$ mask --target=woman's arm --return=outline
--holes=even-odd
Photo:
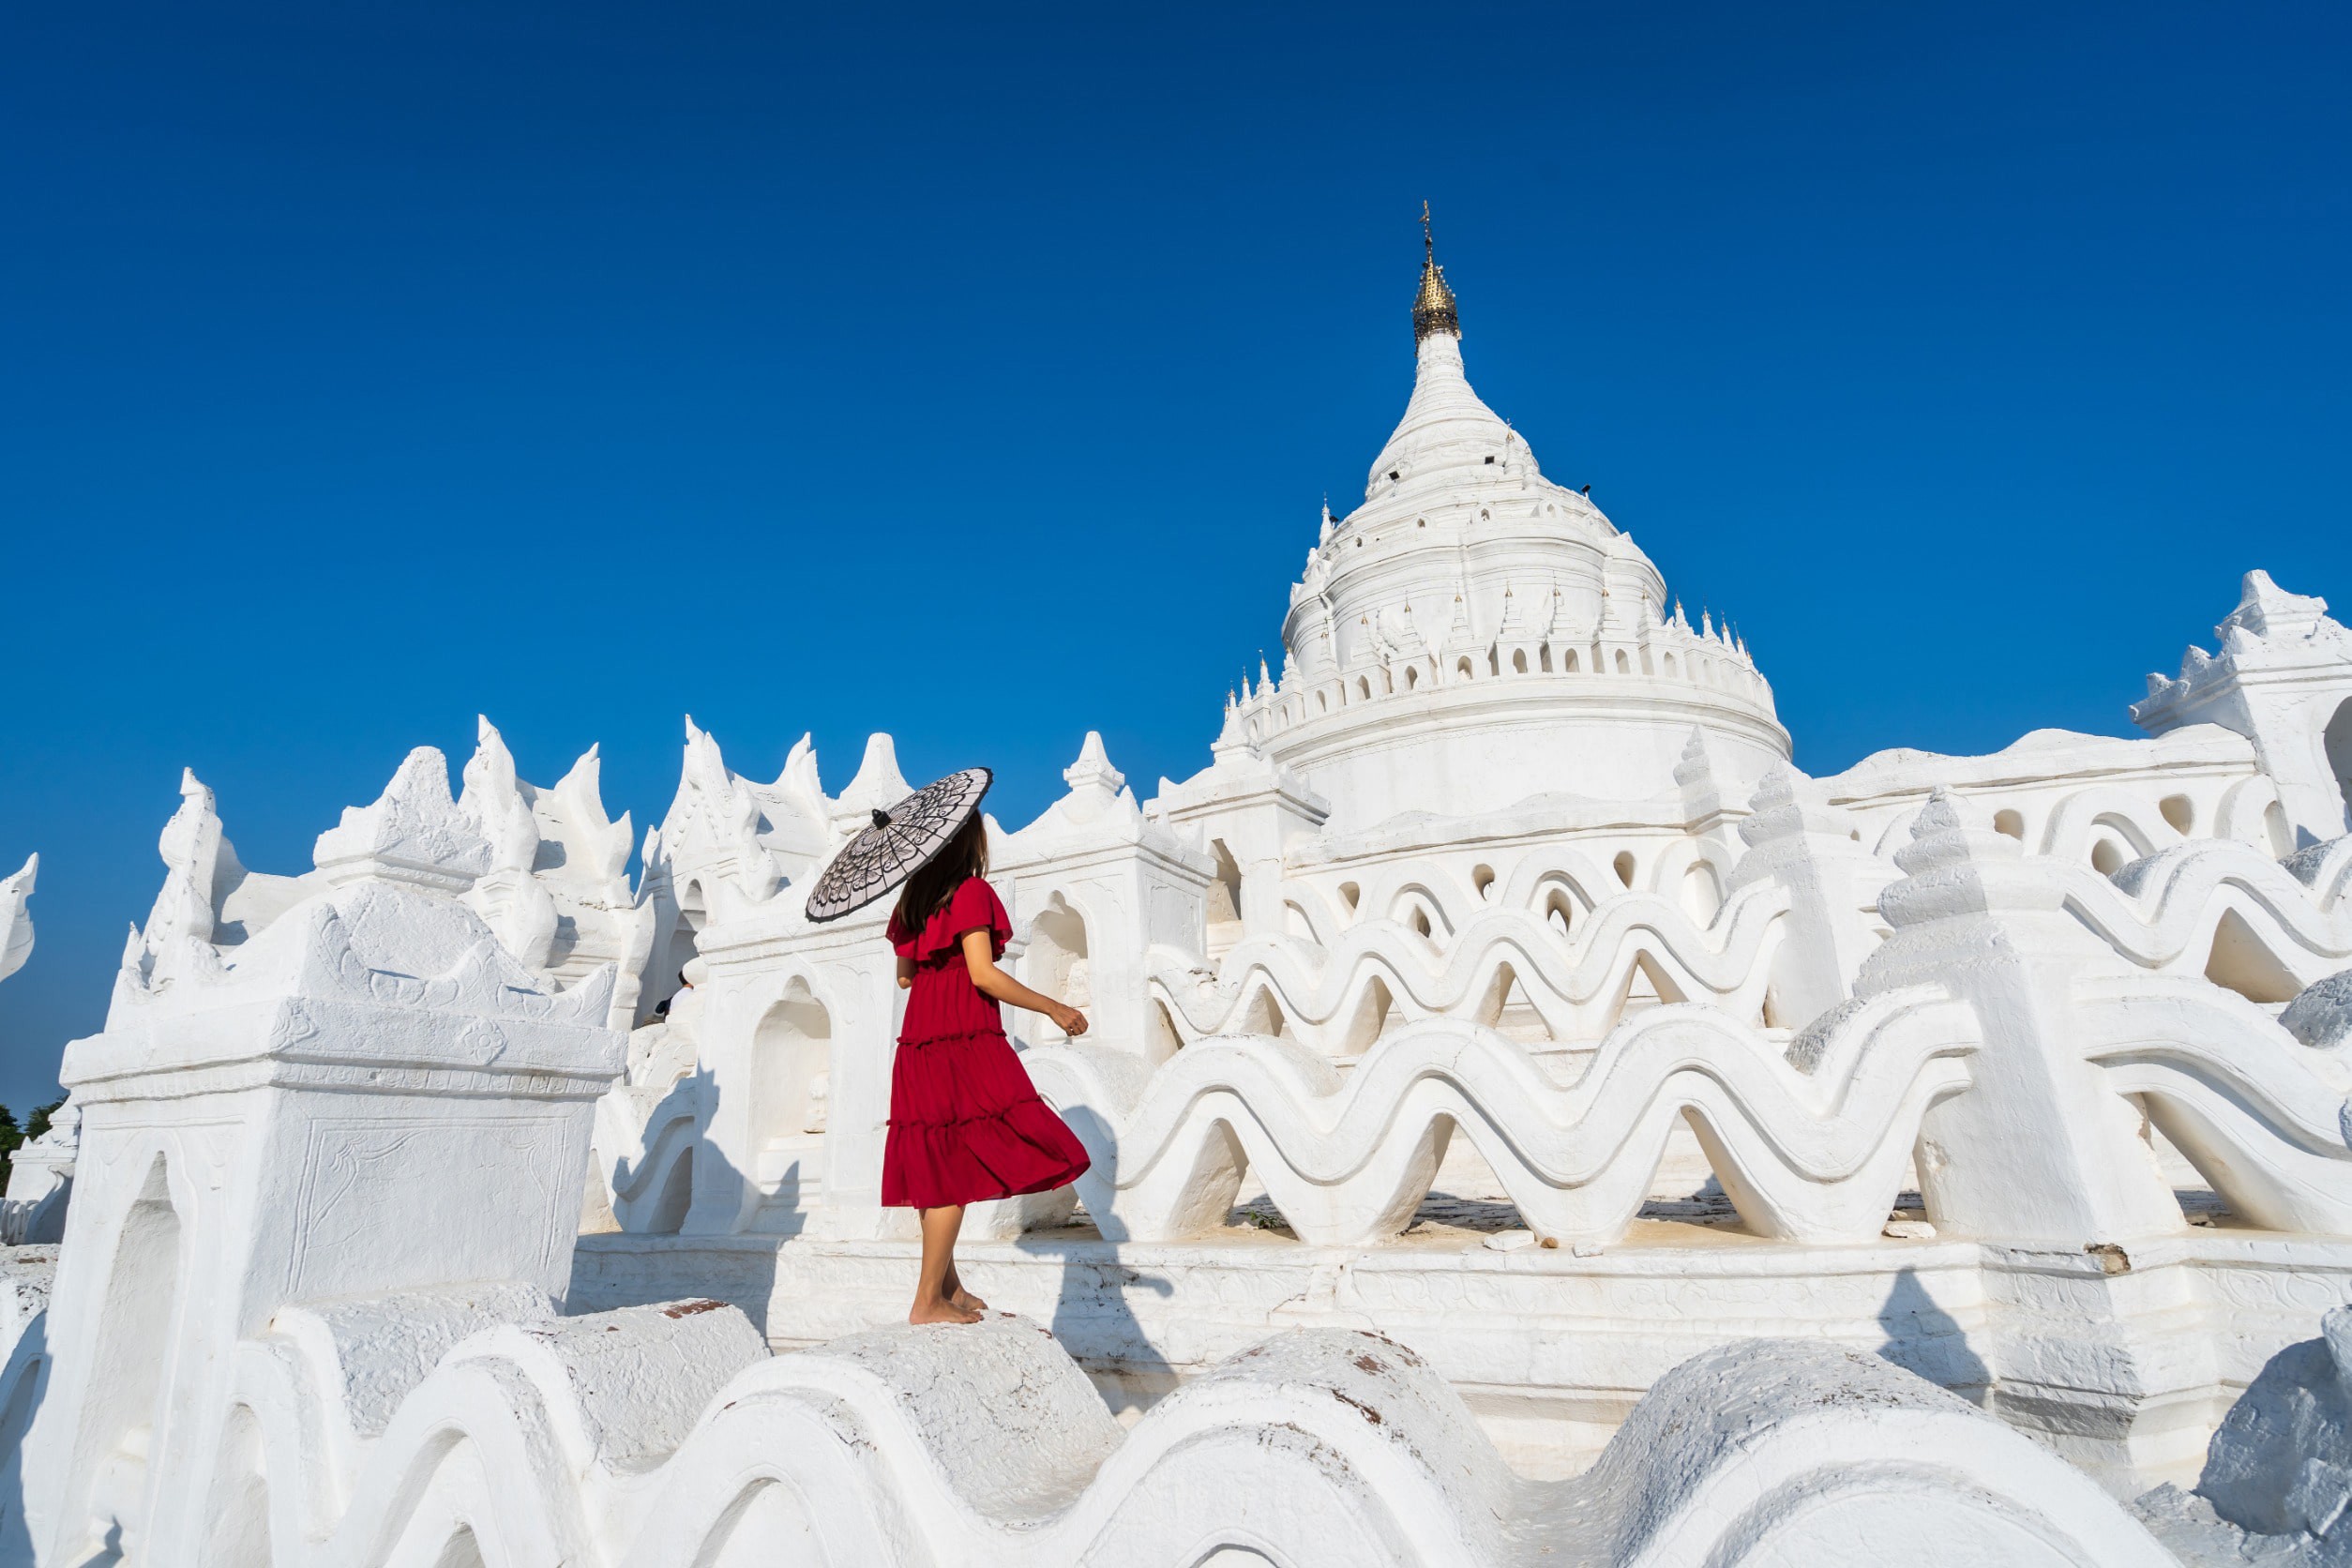
[[[1043,1014],[1065,1033],[1074,1037],[1084,1034],[1089,1027],[1087,1018],[1078,1010],[1030,988],[1003,972],[994,961],[992,933],[985,927],[962,933],[960,941],[967,970],[979,991],[1001,1003]]]
[[[905,957],[898,957],[896,962],[897,982],[900,989],[910,988],[915,971],[915,965],[912,959]]]

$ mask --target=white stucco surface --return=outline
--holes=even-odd
[[[1693,625],[1647,554],[1471,390],[1455,300],[1431,256],[1416,304],[1411,389],[1354,508],[1321,514],[1268,662],[1232,689],[1197,772],[1138,788],[1092,731],[1034,820],[987,824],[1018,977],[1090,1015],[1081,1039],[1008,1012],[1026,1066],[1093,1161],[1073,1188],[972,1208],[962,1271],[996,1310],[974,1328],[907,1329],[914,1223],[879,1200],[899,993],[880,905],[822,927],[805,917],[806,886],[847,837],[910,789],[886,734],[834,792],[805,736],[770,783],[734,772],[716,737],[687,718],[676,796],[645,837],[606,812],[594,747],[551,787],[529,782],[487,718],[459,776],[429,747],[319,837],[309,869],[249,869],[192,773],[159,839],[163,886],[127,944],[102,1032],[64,1048],[68,1105],[16,1158],[0,1232],[0,1563],[390,1568],[832,1564],[2139,1564],[2348,1560],[2342,1305],[2352,1293],[2352,641],[2324,605],[2250,571],[2216,637],[2131,709],[2140,738],[2037,730],[1981,758],[1889,748],[1822,779],[1799,771],[1756,656],[1708,607]],[[32,867],[0,885],[0,975],[24,959]]]

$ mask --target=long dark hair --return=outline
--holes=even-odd
[[[976,809],[937,855],[907,882],[898,899],[895,918],[901,930],[918,933],[932,915],[939,912],[967,880],[986,876],[989,865],[984,818]]]

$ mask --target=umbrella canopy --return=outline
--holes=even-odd
[[[893,892],[937,855],[972,817],[993,779],[989,768],[976,767],[955,773],[912,793],[888,810],[874,810],[871,825],[860,831],[830,862],[808,896],[807,917],[820,923],[838,919]]]

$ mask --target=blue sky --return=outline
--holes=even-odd
[[[411,745],[464,754],[485,711],[542,783],[601,741],[609,807],[657,819],[674,786],[682,713],[714,729],[738,770],[771,776],[806,730],[837,789],[872,728],[896,731],[910,776],[989,761],[1008,822],[1043,807],[1089,727],[1139,788],[1203,765],[1225,687],[1276,631],[1324,491],[1348,504],[1409,390],[1419,202],[1432,202],[1479,391],[1654,556],[1677,594],[1734,618],[1775,687],[1802,767],[1828,773],[1886,745],[1984,751],[2047,724],[2118,733],[2142,683],[2229,609],[2245,568],[2352,603],[2343,478],[2352,341],[2352,14],[2340,6],[1618,6],[899,9],[696,5],[143,7],[91,3],[12,10],[0,40],[0,861],[43,853],[35,957],[0,989],[0,1101],[47,1097],[63,1041],[99,1027],[125,924],[146,913],[181,765],[210,782],[248,864],[295,872],[341,806],[371,799]]]

